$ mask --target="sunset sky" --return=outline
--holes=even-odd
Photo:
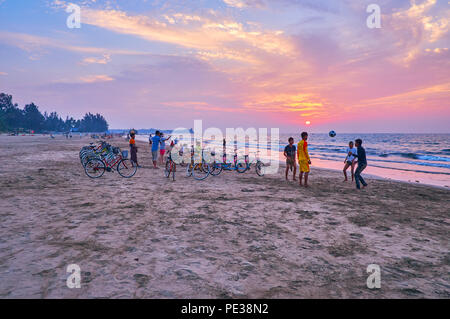
[[[194,119],[202,119],[205,127],[279,127],[282,132],[294,132],[306,128],[314,132],[325,132],[332,129],[341,132],[450,132],[450,2],[446,0],[195,0],[173,1],[152,0],[104,1],[98,0],[70,1],[81,6],[81,29],[70,29],[66,26],[68,1],[44,1],[0,0],[0,92],[11,94],[20,106],[33,101],[44,111],[56,111],[62,115],[82,116],[86,112],[101,112],[113,128],[159,128],[192,127]],[[379,4],[382,15],[380,29],[371,29],[366,26],[367,6],[372,3]]]

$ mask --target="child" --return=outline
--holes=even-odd
[[[354,177],[354,168],[356,163],[355,156],[353,155],[348,155],[351,154],[357,154],[357,150],[354,146],[353,140],[349,142],[349,147],[347,147],[346,152],[347,155],[344,161],[345,165],[343,169],[344,176],[345,178],[344,182],[348,181],[346,170],[351,166],[352,181],[353,183]]]
[[[362,141],[361,139],[357,139],[356,141],[355,139],[355,145],[357,148],[357,153],[349,153],[349,155],[352,155],[358,158],[358,166],[356,170],[355,175],[356,185],[357,189],[360,189],[360,181],[363,185],[363,189],[364,188],[368,185],[365,181],[361,175],[362,171],[367,167],[367,162],[365,149],[362,146]]]
[[[170,139],[172,137],[170,136],[167,138],[165,138],[163,133],[161,133],[160,136],[160,164],[163,165],[164,163],[164,157],[166,150],[166,141]]]
[[[301,135],[302,139],[298,144],[297,149],[297,155],[300,168],[299,185],[302,186],[303,173],[304,175],[305,173],[305,179],[304,186],[308,188],[308,177],[310,170],[309,165],[311,165],[311,163],[307,148],[308,143],[307,145],[308,133],[303,131]]]
[[[296,162],[295,160],[296,146],[293,145],[295,140],[291,136],[288,140],[289,144],[285,147],[284,151],[284,155],[286,158],[286,173],[285,171],[286,180],[288,180],[288,173],[289,169],[293,170],[293,180],[296,181]]]

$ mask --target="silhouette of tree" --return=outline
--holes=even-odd
[[[44,131],[63,132],[67,132],[74,129],[78,129],[82,132],[104,132],[108,130],[108,124],[103,115],[87,113],[82,120],[76,120],[72,117],[67,116],[65,122],[56,112],[46,113],[42,114],[39,110],[38,106],[33,103],[26,105],[23,110],[19,109],[18,105],[13,103],[12,96],[4,93],[0,93],[0,131],[11,131],[21,129],[33,130],[38,133]]]
[[[24,116],[24,128],[38,132],[42,130],[44,126],[45,119],[38,109],[38,107],[33,103],[26,105],[23,112]]]

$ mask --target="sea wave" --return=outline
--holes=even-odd
[[[391,155],[400,156],[406,158],[419,160],[432,161],[446,162],[450,162],[450,158],[446,157],[429,155],[426,155],[414,153],[392,153],[387,155],[383,154],[379,156],[382,157],[387,157]]]
[[[386,159],[374,158],[368,157],[368,161],[371,162],[389,163],[406,164],[423,166],[441,168],[446,168],[450,169],[450,164],[442,163],[431,162],[413,161],[392,160]],[[332,154],[319,154],[311,152],[311,156],[326,160],[341,160],[343,156],[340,156]]]

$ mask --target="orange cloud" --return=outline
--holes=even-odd
[[[295,49],[289,39],[283,36],[283,32],[275,30],[246,30],[244,24],[227,19],[218,20],[217,17],[213,20],[203,17],[187,15],[180,13],[170,16],[166,15],[160,20],[144,16],[131,16],[124,12],[115,10],[95,10],[87,8],[83,10],[83,23],[92,25],[122,34],[127,34],[139,37],[149,41],[155,41],[167,43],[204,52],[209,52],[209,58],[213,58],[215,54],[221,58],[235,59],[233,52],[240,46],[253,54],[253,60],[257,59],[256,49],[269,54],[284,55],[295,55]],[[242,54],[237,60],[243,60]]]
[[[106,82],[112,81],[115,79],[111,77],[106,75],[88,75],[90,76],[81,77],[80,80],[82,82],[87,83]]]
[[[110,62],[111,60],[111,56],[108,54],[104,54],[102,58],[89,57],[84,59],[83,58],[82,64],[106,64]]]

